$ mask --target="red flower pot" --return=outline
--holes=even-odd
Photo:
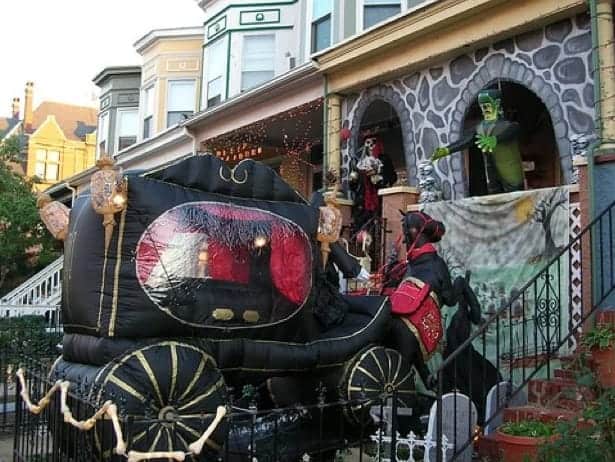
[[[615,387],[615,349],[611,347],[606,349],[592,348],[591,351],[592,360],[598,381],[603,388]]]
[[[539,447],[548,441],[552,440],[555,437],[527,437],[510,435],[503,433],[497,430],[497,439],[503,462],[536,462],[538,459],[538,453]]]

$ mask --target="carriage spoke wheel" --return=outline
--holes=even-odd
[[[171,341],[164,341],[132,351],[106,366],[96,379],[95,400],[99,403],[112,398],[122,414],[133,418],[128,443],[129,449],[139,451],[187,451],[189,444],[199,438],[214,418],[217,407],[226,403],[226,386],[213,358],[200,348],[189,344]],[[204,456],[218,454],[225,439],[227,428],[226,421],[222,421],[204,448]],[[110,441],[112,430],[108,422],[98,426],[95,439],[98,450],[111,448],[115,441]]]
[[[377,400],[384,394],[390,394],[395,393],[398,399],[398,405],[404,407],[411,407],[415,394],[415,380],[412,366],[398,351],[380,346],[369,346],[360,352],[348,362],[347,367],[340,386],[342,397],[350,401],[369,399]],[[349,405],[346,411],[347,416],[353,423],[361,423],[361,419],[369,419],[369,409],[364,409],[359,405]]]

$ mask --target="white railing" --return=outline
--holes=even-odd
[[[58,305],[60,302],[62,287],[63,255],[52,263],[23,283],[18,287],[0,299],[0,306],[33,306]]]
[[[60,305],[39,305],[35,306],[27,305],[7,305],[0,303],[0,318],[16,318],[24,316],[41,316],[45,318],[46,325],[46,329],[55,331],[62,326]]]

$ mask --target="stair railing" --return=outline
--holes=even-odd
[[[578,337],[585,322],[609,297],[615,289],[615,227],[615,202],[613,202],[551,259],[547,265],[535,276],[508,302],[495,311],[471,336],[446,358],[434,374],[438,379],[437,402],[437,461],[442,462],[443,411],[442,398],[445,393],[456,389],[469,397],[479,407],[485,403],[487,394],[494,381],[509,381],[509,396],[496,399],[496,408],[490,417],[483,416],[483,427],[500,414],[514,396],[520,393],[532,378],[544,371],[547,379],[551,378],[552,370],[551,361],[570,353],[566,350]],[[480,431],[468,423],[467,427],[470,434],[461,436],[460,443],[449,435],[448,442],[454,446],[453,460],[478,438]],[[578,264],[582,265],[581,291],[574,291],[571,282],[574,266]],[[574,314],[573,305],[581,302],[583,315]],[[477,352],[491,361],[491,366],[486,366],[485,361],[478,356]],[[456,416],[446,416],[447,421],[458,422]],[[573,260],[573,254],[580,252],[581,259]],[[491,340],[493,346],[488,352],[487,339]],[[452,434],[458,434],[456,427]]]
[[[0,299],[0,306],[9,306],[14,305],[18,306],[25,305],[54,305],[59,304],[61,295],[62,285],[63,255],[42,270],[27,280],[15,289]]]

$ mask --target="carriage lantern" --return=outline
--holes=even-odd
[[[127,198],[127,185],[121,173],[114,166],[114,161],[105,155],[98,160],[96,164],[99,170],[91,176],[91,200],[92,206],[95,212],[103,216],[103,225],[105,229],[105,253],[108,249],[115,223],[114,216],[115,214],[124,210],[126,206]]]
[[[330,251],[330,244],[338,240],[341,232],[342,224],[342,215],[340,211],[337,207],[336,193],[335,191],[325,195],[324,199],[326,206],[320,207],[320,214],[317,237],[318,240],[321,244],[321,250],[324,267],[326,265]]]
[[[57,201],[53,201],[49,195],[43,194],[38,197],[37,202],[37,206],[41,219],[52,236],[56,239],[64,241],[68,231],[70,209],[63,204]]]

